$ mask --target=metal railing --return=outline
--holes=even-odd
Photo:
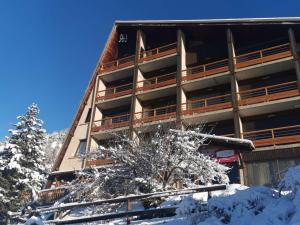
[[[248,105],[263,102],[272,101],[280,99],[292,97],[300,95],[299,94],[299,92],[296,81],[291,81],[293,82],[288,82],[275,85],[252,89],[251,90],[241,91],[238,93],[239,97],[239,105],[243,106],[244,105]]]
[[[227,72],[229,71],[228,60],[229,59],[223,59],[225,60],[221,60],[205,64],[200,65],[198,66],[190,67],[183,71],[182,80],[184,81],[191,80],[217,74]]]
[[[98,74],[115,70],[127,67],[133,65],[134,65],[135,57],[135,55],[134,55],[126,57],[122,58],[121,58],[117,60],[112,61],[107,63],[101,64],[98,68]]]
[[[153,109],[149,109],[142,111],[144,112],[139,112],[135,113],[134,123],[136,124],[140,123],[144,123],[162,120],[165,120],[176,117],[176,105],[168,105],[170,106],[161,107]]]
[[[173,43],[156,48],[149,50],[143,51],[140,53],[140,57],[139,61],[140,63],[145,61],[149,61],[154,59],[169,55],[174,54],[177,52],[177,42]]]
[[[242,68],[258,64],[260,64],[280,59],[292,56],[292,55],[289,42],[285,44],[279,45],[255,51],[244,54],[238,55],[235,58],[236,68]]]
[[[225,95],[219,96],[202,99],[196,100],[189,100],[185,103],[182,104],[182,114],[185,115],[196,113],[202,113],[210,111],[220,110],[222,109],[231,108],[232,106],[232,101],[231,94],[227,94]]]
[[[157,88],[170,85],[172,84],[176,84],[176,72],[172,73],[171,73],[158,76],[143,80],[138,82],[137,85],[137,90],[139,91],[143,91]]]
[[[270,129],[259,130],[257,131],[244,132],[243,134],[243,138],[253,141],[256,147],[279,145],[300,142],[300,125],[295,125],[293,126],[289,126]]]
[[[130,224],[130,220],[144,220],[146,215],[147,218],[154,218],[166,216],[173,216],[177,214],[175,212],[178,206],[154,208],[150,209],[142,209],[134,210],[134,206],[133,203],[137,201],[165,198],[173,196],[193,194],[203,192],[210,192],[215,191],[226,190],[226,185],[222,184],[215,184],[217,185],[202,186],[194,188],[185,189],[177,190],[172,190],[150,193],[136,195],[124,196],[108,199],[97,200],[88,202],[79,202],[67,203],[56,206],[47,207],[36,209],[32,212],[41,214],[46,213],[54,213],[54,219],[50,220],[42,221],[46,224],[68,224],[83,223],[99,221],[106,221],[118,218],[127,218],[127,224]],[[80,208],[99,206],[104,205],[104,204],[108,205],[113,204],[127,204],[127,209],[120,211],[113,212],[109,213],[97,214],[92,215],[73,218],[65,219],[67,218],[61,219],[67,210],[74,210]],[[11,221],[18,220],[20,216],[25,217],[23,216],[28,216],[28,212],[25,215],[21,212],[13,212],[9,214],[9,218]]]
[[[132,90],[133,84],[131,83],[127,84],[125,84],[109,88],[106,89],[97,93],[97,97],[96,100],[99,101],[105,100],[113,98],[122,96],[131,94],[132,92]]]
[[[101,120],[94,121],[93,124],[92,128],[92,132],[97,132],[102,130],[113,129],[122,127],[129,126],[130,114],[123,114],[125,115],[120,115],[111,117],[107,117]]]

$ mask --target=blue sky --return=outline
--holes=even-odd
[[[208,0],[181,1],[173,0],[105,0],[0,0],[0,97],[1,101],[0,114],[0,140],[8,134],[7,130],[16,122],[16,116],[25,112],[28,105],[33,102],[37,102],[41,110],[40,117],[44,120],[46,130],[50,132],[69,127],[78,105],[90,78],[108,35],[115,20],[154,19],[187,19],[220,18],[263,17],[292,16],[299,16],[300,1],[296,0],[273,1],[253,0]]]

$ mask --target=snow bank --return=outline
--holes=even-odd
[[[198,225],[220,225],[224,224],[233,225],[300,225],[300,165],[289,169],[284,178],[280,183],[280,188],[284,188],[291,191],[279,197],[278,192],[266,187],[250,187],[252,188],[238,187],[235,188],[235,194],[233,190],[231,195],[225,195],[221,194],[210,199],[208,203],[210,216],[202,222],[198,223]]]
[[[44,225],[43,221],[38,217],[34,216],[32,216],[29,220],[28,219],[24,225]]]

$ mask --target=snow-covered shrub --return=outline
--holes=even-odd
[[[300,165],[297,166],[289,168],[287,172],[285,173],[284,177],[279,184],[279,188],[282,189],[287,189],[291,191],[292,191],[293,195],[297,194],[296,193],[300,188]]]
[[[219,225],[223,224],[238,225],[296,225],[300,224],[300,194],[299,190],[300,184],[300,165],[289,169],[279,184],[280,189],[288,190],[279,197],[277,192],[267,187],[250,187],[243,190],[237,189],[235,193],[231,191],[230,195],[223,196],[223,194],[215,196],[208,201],[210,216],[203,222],[199,223],[199,225]]]
[[[238,190],[234,195],[221,197],[211,198],[208,203],[209,205],[209,211],[211,215],[216,217],[220,219],[224,223],[228,223],[232,220],[236,221],[245,217],[252,217],[261,213],[265,209],[266,205],[271,202],[274,194],[272,190],[266,187],[260,186],[262,187],[257,187],[249,188],[245,190]]]

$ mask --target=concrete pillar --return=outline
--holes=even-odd
[[[138,61],[140,57],[141,52],[141,48],[145,46],[145,37],[144,33],[140,30],[137,31],[136,41],[135,58],[135,62],[133,78],[133,88],[132,93],[130,117],[129,130],[129,136],[132,140],[134,134],[134,130],[133,126],[134,118],[136,111],[135,112],[136,108],[137,98],[136,94],[138,77],[141,75],[139,69],[138,65]]]
[[[182,70],[185,70],[186,68],[186,55],[185,40],[185,36],[181,29],[178,29],[177,32],[177,70],[176,79],[177,83],[176,88],[177,99],[176,118],[176,123],[178,128],[183,128],[181,116],[182,115],[181,110],[182,112],[182,101],[184,97],[182,96],[183,92],[181,84],[182,78]]]
[[[141,70],[138,68],[137,75],[137,89],[143,87],[143,82],[140,81],[143,81],[145,79]]]
[[[242,131],[243,133],[242,127],[242,123],[241,118],[239,112],[238,98],[239,98],[237,93],[239,92],[238,82],[236,78],[235,63],[235,56],[234,41],[232,33],[230,29],[228,29],[227,33],[228,57],[229,69],[231,76],[231,93],[232,97],[233,113],[234,123],[235,133],[235,137],[240,138],[242,138]],[[242,156],[243,155],[239,154],[239,168],[240,184],[244,184],[244,176],[243,165],[244,167]]]
[[[294,64],[297,77],[297,81],[299,92],[300,90],[300,61],[296,48],[296,41],[293,29],[291,28],[289,28],[288,33],[290,44],[292,54],[294,58]]]
[[[100,86],[99,88],[99,81],[100,79],[98,75],[95,81],[94,87],[91,93],[92,97],[91,106],[92,110],[91,113],[91,117],[90,121],[88,125],[87,136],[86,153],[88,154],[90,150],[91,146],[92,138],[91,133],[93,125],[93,122],[94,120],[97,107],[96,104],[97,92],[103,89],[99,89],[101,88],[105,88],[105,86],[103,83],[104,86]],[[83,159],[81,167],[84,168],[85,168],[86,163],[86,159]]]

